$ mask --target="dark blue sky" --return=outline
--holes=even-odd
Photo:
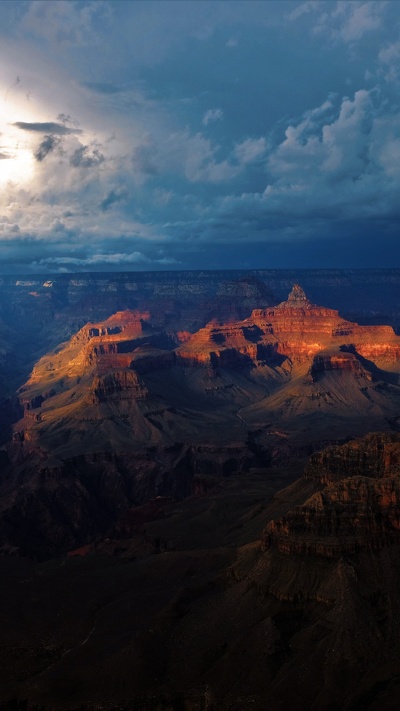
[[[400,262],[399,222],[400,204],[400,3],[396,1],[205,1],[188,0],[83,2],[49,0],[29,2],[0,2],[0,272],[23,272],[152,269],[399,266]]]

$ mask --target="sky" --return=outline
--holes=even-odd
[[[400,267],[400,3],[396,0],[287,0],[269,1],[125,0],[0,0],[0,274],[20,274],[129,270]]]

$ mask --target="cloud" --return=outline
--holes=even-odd
[[[266,154],[267,146],[267,142],[265,137],[260,137],[262,138],[254,139],[248,138],[237,144],[234,149],[234,153],[240,164],[249,164],[259,159]]]
[[[352,98],[345,97],[336,107],[329,101],[305,114],[299,123],[287,126],[284,139],[270,152],[266,162],[268,183],[263,192],[226,196],[220,201],[216,216],[217,221],[227,226],[238,225],[249,234],[271,234],[277,229],[288,239],[304,240],[304,230],[310,235],[316,236],[319,230],[327,237],[333,235],[334,225],[341,221],[358,224],[364,221],[379,219],[389,227],[395,215],[400,214],[400,113],[382,114],[382,107],[374,91],[358,90]]]
[[[226,158],[219,161],[218,156],[221,152],[221,148],[218,144],[214,144],[201,133],[192,134],[187,130],[168,134],[148,135],[138,147],[134,150],[132,160],[134,169],[138,178],[149,178],[164,175],[180,175],[191,183],[216,183],[232,179],[240,173],[241,167]]]
[[[323,34],[328,36],[332,41],[353,44],[361,40],[364,36],[377,31],[383,26],[384,16],[388,3],[384,0],[339,0],[335,3],[331,3],[324,0],[308,0],[299,5],[292,11],[285,16],[291,23],[307,16],[307,24],[310,25],[309,15],[313,18],[311,28],[314,34]]]
[[[89,254],[86,256],[66,256],[54,257],[50,256],[35,261],[33,266],[37,269],[44,268],[48,270],[57,269],[57,271],[67,271],[72,268],[82,270],[101,267],[123,269],[127,266],[144,267],[148,268],[152,265],[170,266],[180,264],[180,261],[173,257],[168,257],[161,255],[148,256],[142,252],[138,251],[126,251],[128,252],[100,253]]]
[[[106,212],[111,206],[121,202],[127,199],[128,195],[127,191],[123,189],[111,189],[104,198],[100,201],[99,206],[102,212]]]
[[[48,257],[40,261],[40,264],[47,265],[55,264],[60,265],[74,265],[81,266],[105,264],[116,265],[127,263],[132,264],[149,263],[151,260],[142,253],[135,251],[128,253],[97,253],[84,258],[74,257]]]
[[[103,35],[105,25],[109,25],[112,20],[112,13],[111,4],[102,0],[98,0],[82,4],[71,0],[58,0],[54,2],[48,2],[48,0],[34,0],[28,5],[28,9],[20,24],[20,31],[44,40],[56,46],[68,45],[75,46],[97,44]]]
[[[287,14],[287,19],[290,21],[294,21],[301,17],[301,16],[306,15],[313,11],[317,10],[320,4],[320,0],[307,0],[307,1],[299,4],[294,10]]]
[[[37,150],[36,150],[34,154],[37,161],[42,162],[48,154],[52,152],[60,145],[61,139],[56,136],[49,134],[51,135],[45,135]]]
[[[103,163],[105,159],[104,155],[100,151],[97,147],[90,146],[86,145],[82,145],[75,150],[70,158],[70,165],[74,167],[78,167],[91,168],[99,165]]]
[[[4,96],[4,98],[6,101],[8,97],[13,88],[17,87],[21,82],[21,77],[18,75],[8,88]]]
[[[383,49],[381,49],[378,56],[378,60],[380,65],[380,69],[383,70],[383,74],[386,81],[391,83],[399,81],[400,77],[400,40],[386,45]]]
[[[75,134],[79,134],[83,132],[80,129],[76,128],[70,128],[62,124],[59,124],[55,122],[26,122],[18,121],[11,124],[15,127],[22,130],[31,132],[48,133],[60,135]]]
[[[396,82],[400,80],[399,17],[396,3],[323,0],[303,2],[141,3],[70,2],[0,3],[0,164],[0,248],[2,257],[30,269],[92,269],[132,265],[131,269],[164,264],[206,265],[208,253],[219,254],[219,266],[224,263],[224,249],[237,249],[236,266],[244,261],[249,241],[253,245],[306,244],[312,237],[317,245],[335,238],[345,224],[356,233],[363,225],[379,222],[382,233],[389,232],[400,209],[400,119]]]
[[[346,0],[338,0],[334,9],[331,13],[325,12],[320,16],[319,21],[315,28],[315,32],[321,32],[326,33],[335,41],[340,41],[344,43],[353,43],[361,40],[364,36],[380,29],[384,20],[384,14],[387,4],[386,0],[369,0],[362,2],[356,0],[349,2]]]
[[[219,121],[223,119],[223,113],[222,109],[218,108],[214,109],[210,109],[206,111],[203,117],[202,124],[207,125],[212,122]]]
[[[337,36],[345,42],[359,40],[364,34],[377,30],[381,27],[383,19],[382,15],[385,8],[386,3],[381,1],[368,0],[367,2],[354,2],[350,3],[342,1],[338,2],[336,10],[332,14],[332,18],[340,18],[340,26],[337,31]]]

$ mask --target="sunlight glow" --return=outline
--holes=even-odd
[[[8,150],[6,154],[12,157],[0,160],[0,186],[4,186],[9,182],[20,184],[32,179],[34,172],[34,162],[35,164],[31,149],[15,147]],[[2,147],[2,153],[5,153],[3,145]]]
[[[30,137],[22,135],[20,131],[13,126],[13,123],[20,119],[21,113],[18,106],[14,105],[10,100],[4,97],[0,99],[0,186],[3,187],[8,183],[21,184],[30,181],[34,175],[35,161]],[[36,116],[32,118],[28,117],[23,120],[37,120]],[[22,115],[27,114],[25,110]]]

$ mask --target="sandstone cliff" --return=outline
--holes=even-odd
[[[339,352],[349,348],[365,358],[370,358],[376,362],[383,361],[397,363],[400,357],[400,340],[390,326],[361,326],[341,318],[338,311],[317,306],[311,303],[300,286],[295,284],[287,300],[275,307],[263,309],[254,309],[250,317],[241,322],[220,326],[212,322],[197,333],[177,350],[177,356],[187,363],[207,363],[215,362],[226,365],[234,365],[241,362],[250,362],[263,361],[268,363],[279,355],[288,358],[292,361],[306,361],[328,348]],[[336,368],[346,367],[346,356],[337,354]]]

